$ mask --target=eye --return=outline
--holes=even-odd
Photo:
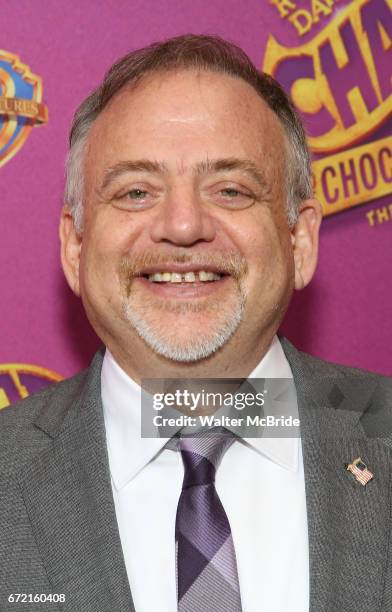
[[[140,189],[132,189],[126,193],[124,197],[126,197],[132,200],[141,200],[145,198],[146,198],[148,192],[144,190]]]
[[[144,188],[144,184],[143,186],[124,189],[113,197],[112,203],[116,208],[120,208],[125,210],[134,211],[144,210],[152,207],[156,203],[158,195],[157,190],[150,187]]]
[[[252,205],[255,200],[255,195],[246,188],[241,186],[233,185],[221,186],[217,185],[213,190],[213,198],[216,204],[224,208],[237,209],[244,209]]]
[[[220,193],[224,195],[224,196],[233,197],[241,195],[239,191],[233,188],[225,188],[220,191]]]

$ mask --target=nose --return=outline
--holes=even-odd
[[[155,242],[169,242],[178,246],[190,246],[200,241],[210,242],[214,239],[216,231],[213,219],[198,195],[192,189],[173,189],[161,204],[157,210],[157,214],[151,227],[151,239]]]

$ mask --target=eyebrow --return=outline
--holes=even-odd
[[[256,181],[261,188],[266,188],[268,185],[264,174],[253,161],[246,159],[231,157],[214,160],[207,160],[196,164],[194,170],[197,175],[210,174],[234,170],[239,170],[247,174]]]
[[[212,160],[208,159],[198,163],[190,169],[195,175],[199,176],[235,170],[239,170],[248,175],[263,189],[267,188],[268,184],[263,173],[252,160],[240,158],[230,157]],[[164,174],[169,171],[165,163],[146,159],[121,161],[110,167],[105,172],[101,186],[101,190],[106,189],[110,183],[124,174],[132,172],[143,172],[157,174]]]
[[[167,167],[162,162],[156,162],[145,159],[130,161],[121,161],[112,166],[105,171],[103,180],[101,186],[101,190],[104,190],[110,183],[124,174],[131,172],[145,172],[159,174],[167,173]]]

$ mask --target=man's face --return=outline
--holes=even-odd
[[[293,249],[286,217],[285,150],[283,131],[277,118],[252,88],[241,80],[219,73],[188,71],[149,75],[135,89],[122,89],[97,119],[90,132],[85,160],[85,184],[84,227],[80,242],[80,261],[76,291],[80,293],[89,318],[98,334],[112,350],[132,351],[134,340],[142,338],[143,350],[154,352],[174,361],[195,361],[209,356],[219,349],[237,351],[236,347],[249,345],[278,327],[291,296],[294,280]]]

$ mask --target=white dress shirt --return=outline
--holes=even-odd
[[[216,489],[230,521],[236,555],[243,612],[307,612],[309,605],[308,538],[304,474],[300,438],[244,438],[232,444],[224,456],[216,474]],[[107,349],[100,376],[109,461],[117,520],[126,568],[136,612],[177,612],[175,564],[175,517],[183,479],[183,465],[180,453],[164,448],[167,438],[140,438],[140,411],[141,389],[119,366]],[[292,378],[292,372],[279,341],[276,336],[267,353],[248,378]]]

